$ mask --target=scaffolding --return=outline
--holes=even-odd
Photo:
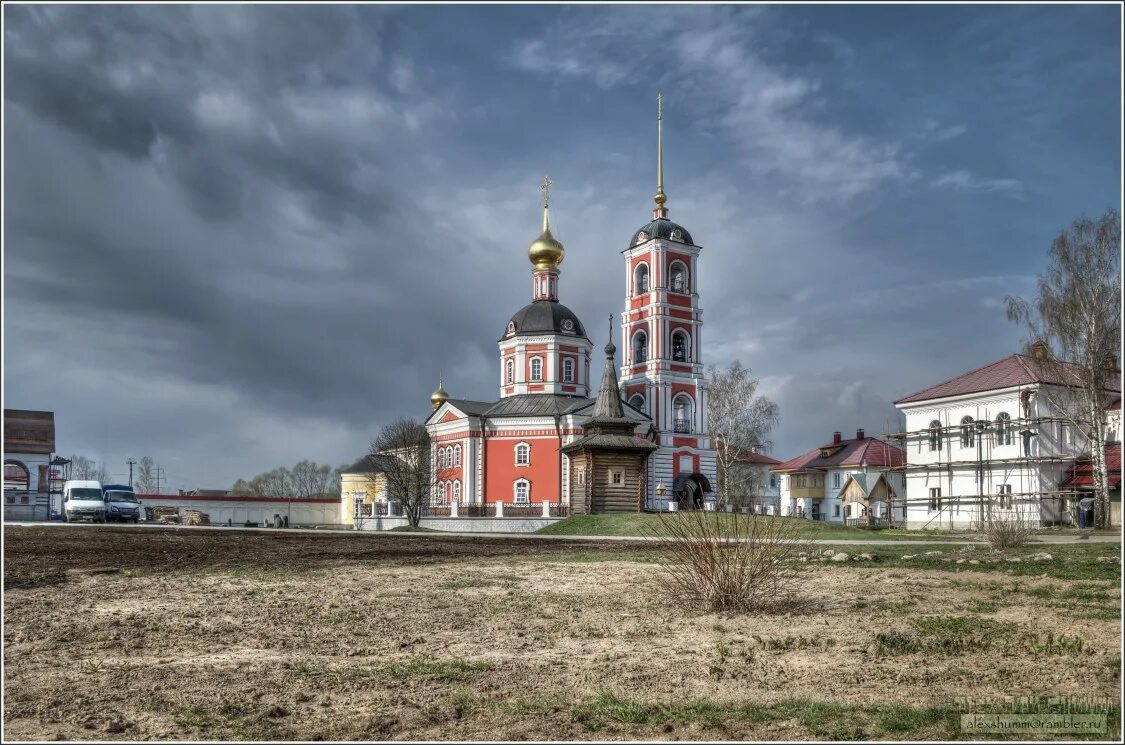
[[[1084,497],[1080,490],[1059,488],[1031,489],[1025,481],[1039,467],[1051,464],[1063,465],[1075,461],[1076,454],[1031,454],[1029,437],[1038,436],[1045,426],[1074,424],[1072,419],[1055,416],[1038,416],[996,420],[983,418],[955,424],[944,424],[906,431],[885,433],[884,440],[902,450],[904,458],[902,465],[886,467],[887,474],[901,474],[904,491],[908,491],[906,476],[910,474],[945,474],[951,487],[954,483],[953,477],[971,468],[975,471],[976,493],[939,495],[939,505],[929,495],[911,498],[904,494],[892,501],[892,509],[908,510],[910,506],[935,506],[935,514],[926,521],[926,525],[947,523],[953,528],[955,517],[963,508],[973,516],[967,522],[969,529],[979,529],[984,521],[1011,514],[1022,515],[1035,508],[1040,523],[1062,523],[1066,517],[1074,521],[1066,502]],[[1020,489],[1001,492],[985,491],[984,481],[998,470],[1019,470]],[[923,463],[909,463],[909,447],[920,444],[935,461]],[[996,458],[990,455],[993,446],[1020,446],[1021,456]],[[957,459],[952,456],[958,436],[961,440],[961,448],[970,447],[977,449],[977,458]],[[1038,472],[1035,482],[1042,484],[1042,473]],[[1051,517],[1045,517],[1046,508],[1050,508]],[[990,440],[986,455],[985,438]]]

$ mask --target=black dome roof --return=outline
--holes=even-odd
[[[511,334],[518,335],[545,333],[559,333],[586,338],[584,327],[574,312],[557,301],[543,300],[536,300],[522,308],[513,315],[501,338],[504,338]]]
[[[629,245],[631,247],[655,238],[660,238],[684,243],[690,245],[695,245],[689,232],[680,225],[662,217],[654,220],[638,229],[633,235]]]

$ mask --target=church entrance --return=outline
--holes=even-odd
[[[673,486],[673,493],[677,500],[679,510],[703,510],[706,502],[706,495],[712,491],[710,483],[704,475],[696,473],[677,476]]]

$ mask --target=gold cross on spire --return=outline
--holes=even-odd
[[[549,193],[550,187],[553,182],[546,175],[540,190],[543,192],[544,207],[545,209],[549,207]]]

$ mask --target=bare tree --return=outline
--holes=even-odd
[[[134,487],[137,492],[142,493],[155,493],[157,486],[157,468],[153,458],[149,456],[144,456],[137,463],[136,475],[134,479]]]
[[[419,525],[424,507],[431,498],[434,488],[434,479],[431,467],[431,451],[429,434],[423,425],[412,418],[402,418],[388,424],[371,444],[370,457],[365,460],[386,477],[389,498],[400,502],[411,526]]]
[[[751,370],[735,360],[725,371],[711,365],[708,370],[710,385],[708,404],[709,427],[714,434],[717,467],[718,493],[722,503],[733,504],[760,491],[763,486],[761,469],[748,466],[742,462],[752,453],[768,451],[773,445],[769,435],[780,419],[778,405],[757,392],[759,381],[751,376]]]
[[[109,475],[105,464],[98,464],[91,459],[84,456],[72,455],[70,458],[71,462],[70,471],[72,479],[79,480],[94,480],[104,483],[109,480]]]
[[[306,499],[324,497],[328,492],[329,484],[332,474],[332,468],[327,465],[321,465],[313,461],[303,460],[295,465],[291,471],[291,478],[296,497]]]
[[[1122,307],[1119,256],[1121,249],[1120,213],[1110,208],[1100,219],[1079,218],[1053,241],[1049,254],[1050,264],[1039,278],[1036,297],[1032,301],[1010,296],[1006,298],[1008,319],[1027,327],[1033,341],[1045,342],[1050,353],[1036,359],[1043,377],[1053,384],[1040,386],[1039,393],[1052,409],[1051,414],[1070,421],[1074,431],[1083,433],[1090,448],[1095,475],[1095,527],[1109,526],[1108,477],[1104,450],[1107,430],[1107,407],[1120,393],[1120,372],[1117,365]]]
[[[244,496],[253,494],[250,483],[242,478],[238,478],[232,486],[230,490],[231,495],[237,495]]]

